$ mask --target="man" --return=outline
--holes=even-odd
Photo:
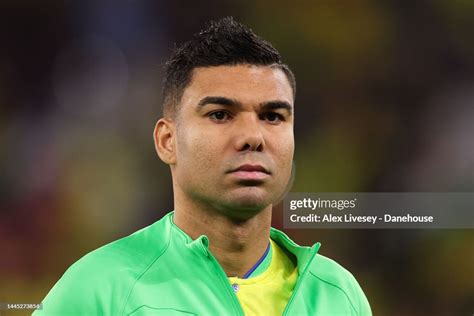
[[[366,298],[353,276],[335,262],[318,254],[319,243],[310,248],[298,246],[283,233],[271,227],[272,206],[286,192],[290,177],[294,150],[293,132],[295,81],[292,72],[281,61],[279,53],[269,43],[255,35],[251,30],[228,17],[214,23],[176,50],[166,66],[164,89],[164,117],[157,122],[154,134],[155,147],[159,156],[171,169],[174,194],[174,210],[152,225],[90,253],[71,266],[43,301],[43,311],[37,311],[35,315],[310,315],[370,315],[371,311]]]

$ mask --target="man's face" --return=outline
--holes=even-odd
[[[173,177],[180,190],[190,199],[205,206],[209,206],[231,217],[244,218],[254,215],[277,200],[285,192],[290,176],[294,150],[293,117],[293,93],[288,80],[283,71],[277,68],[261,66],[239,65],[202,68],[195,68],[192,79],[183,94],[177,116],[176,137],[176,164],[172,165]]]

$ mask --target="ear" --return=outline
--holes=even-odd
[[[162,118],[157,121],[155,128],[153,136],[155,145],[155,148],[158,155],[163,162],[169,165],[176,164],[176,150],[175,141],[176,131],[174,122],[171,120]]]

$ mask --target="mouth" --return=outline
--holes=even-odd
[[[239,168],[234,169],[229,172],[230,173],[237,178],[246,182],[260,182],[271,175],[271,172],[267,170],[267,169],[260,165],[256,165],[247,164],[237,167]]]

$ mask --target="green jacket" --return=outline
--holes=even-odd
[[[171,212],[155,223],[136,232],[131,235],[104,246],[86,255],[70,267],[51,290],[43,302],[43,309],[34,311],[34,316],[53,315],[114,315],[244,315],[243,311],[225,273],[208,248],[209,240],[204,234],[194,241],[173,223]],[[281,231],[271,228],[270,235],[273,240],[296,256],[299,275],[294,291],[283,315],[371,315],[370,307],[364,294],[354,277],[350,273],[335,262],[317,253],[320,243],[308,248],[299,246]]]

